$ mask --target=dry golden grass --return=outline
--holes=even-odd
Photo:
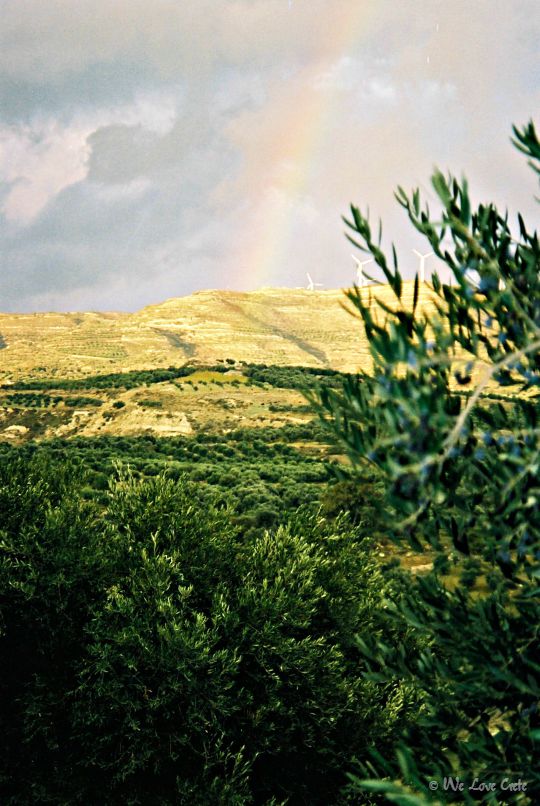
[[[205,366],[227,358],[257,363],[329,367],[345,371],[355,371],[371,364],[367,342],[360,324],[344,309],[345,297],[342,290],[314,291],[287,289],[263,289],[255,292],[207,291],[153,305],[132,314],[108,313],[90,313],[0,314],[0,335],[5,346],[0,352],[0,382],[30,377],[71,377],[193,363]],[[388,303],[392,303],[392,292],[388,286],[376,286],[361,292],[367,297],[370,293]],[[421,304],[429,306],[429,286],[425,283],[421,289]],[[413,285],[411,281],[404,286],[404,302],[412,301]]]

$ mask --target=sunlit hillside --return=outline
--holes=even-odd
[[[370,362],[367,344],[360,326],[343,306],[346,301],[342,290],[313,291],[278,288],[265,288],[255,292],[207,291],[149,306],[135,313],[54,313],[0,314],[0,379],[3,383],[26,377],[57,375],[67,377],[185,364],[211,364],[228,357],[241,361],[282,365],[325,367],[346,371],[354,371]],[[392,303],[393,295],[389,286],[367,287],[362,293]],[[430,287],[425,283],[420,290],[420,303],[428,306]],[[405,303],[410,303],[413,292],[413,282],[406,282],[403,295]]]

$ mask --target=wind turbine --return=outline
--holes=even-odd
[[[370,259],[364,261],[360,261],[355,255],[350,255],[357,264],[357,283],[360,287],[364,287],[365,283],[364,271],[363,270],[364,266],[374,261]]]
[[[420,259],[420,278],[421,282],[425,282],[425,262],[427,258],[433,255],[432,252],[424,254],[419,253],[416,249],[413,249],[414,254]]]
[[[323,284],[314,282],[309,273],[305,273],[308,279],[308,284],[307,289],[310,291],[315,291],[316,286],[317,287],[322,287]]]

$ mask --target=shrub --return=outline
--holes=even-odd
[[[343,480],[334,482],[327,487],[321,498],[321,506],[322,512],[326,517],[335,518],[346,511],[355,525],[362,525],[368,534],[374,535],[375,531],[380,529],[382,524],[381,514],[384,507],[383,489],[381,484],[370,481],[361,476],[351,480]]]
[[[279,515],[278,511],[270,506],[264,506],[254,510],[254,514],[256,526],[259,527],[267,528],[271,527],[277,523],[279,519]]]
[[[30,460],[14,459],[0,465],[0,797],[4,804],[70,802],[77,788],[80,747],[74,736],[68,698],[78,685],[78,671],[85,652],[84,632],[89,620],[91,609],[113,580],[105,555],[101,552],[101,536],[97,528],[93,508],[79,497],[78,470],[66,460],[61,466],[41,455]]]
[[[196,486],[159,477],[144,482],[125,475],[112,485],[104,510],[82,502],[68,470],[22,463],[9,466],[2,477],[2,549],[0,574],[2,696],[0,710],[3,725],[0,784],[3,804],[46,802],[198,804],[300,803],[325,804],[338,802],[353,755],[363,758],[373,743],[383,753],[391,744],[398,725],[411,719],[412,688],[396,680],[382,685],[361,678],[361,658],[353,636],[376,633],[398,642],[397,628],[387,624],[382,597],[401,588],[400,578],[385,579],[360,538],[300,512],[287,528],[246,541],[227,510],[199,500]],[[407,635],[401,634],[398,643],[407,645]]]
[[[142,399],[137,401],[137,405],[142,407],[155,408],[163,408],[163,402],[158,400],[152,399]]]

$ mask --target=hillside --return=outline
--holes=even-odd
[[[343,307],[345,299],[342,290],[311,291],[280,288],[265,288],[255,292],[205,291],[147,307],[135,313],[54,313],[0,314],[0,383],[28,377],[53,376],[72,377],[130,370],[193,364],[206,365],[228,357],[241,361],[270,364],[324,367],[353,372],[369,363],[367,344],[360,327]],[[390,303],[394,296],[387,285],[364,290]],[[426,283],[421,289],[421,303],[428,304],[429,287]],[[406,282],[404,292],[405,301],[413,295],[413,282]]]

